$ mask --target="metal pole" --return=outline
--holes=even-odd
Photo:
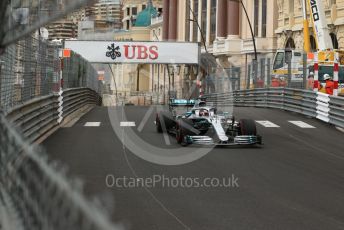
[[[307,15],[306,0],[302,0],[303,14],[303,23],[304,41],[304,51],[306,52],[310,52],[311,47],[310,46],[310,38],[309,25],[307,17]]]
[[[257,53],[255,37],[251,22],[249,18],[249,16],[245,7],[242,1],[243,0],[240,0],[240,2],[242,6],[246,16],[249,26],[253,43],[254,49],[254,55],[255,57],[252,62],[253,66],[253,79],[256,79],[257,77]]]
[[[250,81],[251,77],[251,64],[248,64],[247,75],[246,89],[250,89],[250,85],[251,79]]]
[[[291,87],[291,81],[292,73],[291,62],[291,58],[289,58],[287,65],[288,63],[288,81],[287,79],[288,84],[287,87]]]
[[[267,87],[270,87],[271,83],[271,60],[269,57],[267,60],[267,82],[266,80],[267,84],[266,83]]]
[[[303,88],[306,89],[307,89],[307,53],[303,53]]]
[[[195,16],[195,13],[192,8],[190,4],[190,2],[188,2],[188,4],[187,4],[189,9],[192,14],[193,19],[188,19],[188,20],[193,22],[196,23],[197,26],[201,36],[201,39],[205,49],[205,52],[208,53],[206,42],[206,38],[205,40],[203,32],[200,26],[198,21]]]
[[[240,2],[242,6],[244,11],[249,25],[252,38],[253,42],[254,48],[255,61],[257,61],[257,51],[256,47],[255,36],[253,30],[252,25],[250,20],[246,9],[242,1],[243,0],[240,0]]]

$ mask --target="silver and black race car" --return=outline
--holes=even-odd
[[[224,112],[218,113],[216,108],[206,103],[206,99],[201,99],[194,100],[174,99],[170,99],[169,111],[161,111],[156,114],[156,128],[159,133],[165,132],[174,135],[176,138],[177,142],[184,146],[191,144],[224,146],[243,145],[258,145],[262,144],[262,137],[258,135],[255,122],[249,119],[242,119],[238,121],[235,120],[233,115]],[[187,111],[178,114],[178,109],[180,106],[187,108]]]

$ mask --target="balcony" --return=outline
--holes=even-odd
[[[158,24],[158,23],[162,23],[163,19],[163,16],[158,16],[160,17],[152,17],[151,20],[151,25]]]
[[[277,40],[272,38],[255,38],[257,52],[262,53],[270,52],[277,47]],[[254,53],[254,47],[252,39],[245,39],[243,40],[242,41],[242,49],[241,47],[242,53]]]
[[[240,54],[241,52],[242,41],[240,38],[236,37],[232,38],[229,38],[225,39],[215,40],[213,46],[213,54],[216,55],[223,55],[221,54],[229,55],[227,54],[231,55]]]

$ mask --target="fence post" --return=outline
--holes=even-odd
[[[248,67],[247,76],[246,89],[250,89],[251,75],[251,64],[249,64]]]
[[[266,77],[265,66],[265,58],[262,58],[261,61],[261,76],[260,76],[262,81],[265,82]]]
[[[270,87],[271,83],[271,59],[269,58],[267,58],[267,65],[266,63],[267,67],[267,73],[266,86],[269,87]]]
[[[307,89],[307,53],[303,53],[303,89]]]
[[[253,63],[253,68],[252,73],[253,71],[253,77],[249,80],[251,80],[250,83],[250,88],[254,88],[254,82],[257,81],[258,67],[258,60],[255,60],[254,58]]]
[[[289,58],[287,65],[288,63],[288,77],[287,81],[288,83],[288,87],[291,87],[291,81],[292,73],[291,62],[291,58]]]
[[[339,83],[338,85],[339,79],[339,65],[338,60],[339,62],[339,57],[338,52],[335,52],[334,63],[333,79],[334,85],[333,96],[338,96],[338,89]]]

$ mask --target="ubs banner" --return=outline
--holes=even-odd
[[[70,49],[79,54],[92,63],[136,63],[159,64],[165,64],[169,63],[176,64],[199,64],[200,48],[198,43],[170,42],[143,42],[103,41],[85,41],[71,40],[69,41],[65,41],[65,48]]]

